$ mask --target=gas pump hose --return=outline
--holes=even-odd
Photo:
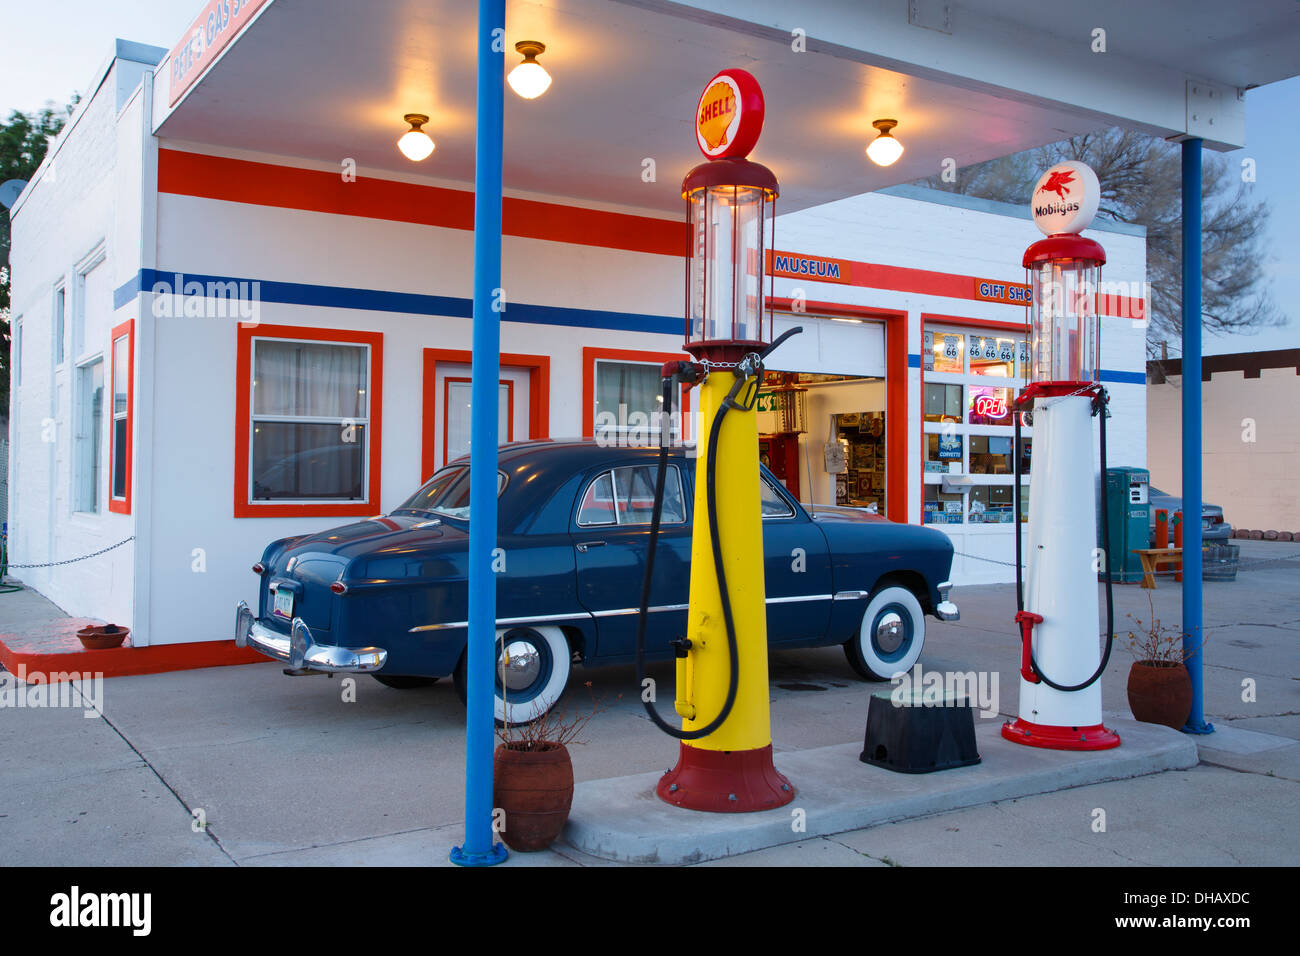
[[[732,409],[748,410],[753,408],[762,376],[762,359],[789,337],[802,331],[800,326],[782,334],[762,352],[755,364],[756,372],[753,376],[741,372],[744,362],[735,369],[735,382],[719,407],[711,427],[706,460],[707,477],[706,494],[714,570],[722,608],[730,661],[727,697],[717,715],[705,726],[688,731],[676,728],[663,719],[653,701],[642,696],[643,706],[653,723],[670,736],[679,740],[696,740],[707,736],[717,730],[731,713],[739,687],[739,666],[738,645],[727,584],[717,518],[716,473],[717,449],[721,426],[728,411]],[[655,494],[641,592],[635,649],[636,680],[639,688],[645,687],[645,640],[651,584],[662,514],[668,452],[664,428],[661,420]],[[664,414],[670,416],[677,375],[662,378]],[[735,398],[752,377],[755,383],[745,404],[738,403]]]
[[[1106,423],[1108,395],[1102,387],[1094,396],[1093,409],[1099,416],[1101,484],[1101,514],[1106,603],[1106,646],[1098,667],[1088,679],[1075,685],[1062,685],[1050,679],[1040,668],[1031,651],[1030,662],[1033,671],[1045,685],[1060,692],[1075,692],[1086,688],[1096,682],[1105,671],[1113,648],[1114,635],[1113,582],[1112,577],[1108,497],[1106,493],[1107,479],[1107,444]],[[1022,462],[1021,443],[1021,417],[1018,411],[1014,417],[1014,490],[1017,610],[1024,611],[1022,572],[1021,489]]]

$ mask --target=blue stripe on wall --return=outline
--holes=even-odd
[[[206,289],[209,283],[258,283],[257,297],[260,302],[413,314],[471,318],[473,300],[464,298],[248,279],[188,273],[177,273],[146,269],[114,291],[114,307],[121,308],[143,289],[154,291],[161,285],[170,294],[179,280],[183,294],[185,285],[198,282]],[[684,320],[678,317],[514,303],[507,300],[502,317],[504,321],[622,331],[673,334],[684,334]]]
[[[1129,371],[1107,370],[1103,369],[1100,373],[1100,378],[1102,382],[1106,382],[1130,384],[1146,384],[1146,375],[1145,371]]]
[[[209,283],[258,283],[258,297],[261,302],[436,316],[472,317],[472,299],[466,298],[248,279],[189,273],[180,273],[182,285],[196,281],[206,289]],[[522,323],[660,334],[684,334],[684,320],[678,317],[514,303],[507,301],[503,320]],[[177,273],[146,269],[114,291],[114,309],[124,307],[143,289],[153,290],[160,282],[169,292],[177,281]],[[1122,384],[1146,384],[1145,371],[1102,370],[1100,376],[1103,382]],[[921,368],[921,354],[908,354],[908,368]]]

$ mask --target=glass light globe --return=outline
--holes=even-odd
[[[409,159],[417,162],[425,159],[435,150],[435,145],[428,134],[418,129],[413,129],[406,132],[398,141],[398,146],[401,152]]]
[[[887,132],[881,134],[869,144],[866,150],[868,157],[875,163],[883,167],[888,167],[897,161],[902,155],[904,148],[898,140]]]
[[[538,63],[529,58],[515,67],[508,75],[507,79],[511,87],[517,94],[526,99],[535,99],[544,93],[551,85],[552,79],[548,72]]]

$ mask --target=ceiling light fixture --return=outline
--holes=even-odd
[[[891,130],[899,124],[895,119],[880,119],[873,122],[873,127],[880,131],[878,136],[869,144],[866,150],[868,157],[879,166],[888,167],[898,160],[904,150],[902,144],[892,135]]]
[[[430,120],[426,114],[409,113],[404,115],[404,120],[412,127],[402,135],[397,142],[399,149],[408,159],[416,162],[424,160],[435,150],[435,143],[421,127]]]
[[[516,51],[524,55],[524,59],[508,75],[507,79],[512,89],[521,97],[527,99],[535,99],[544,93],[551,85],[552,79],[548,72],[536,61],[536,57],[545,51],[545,45],[537,41],[520,41],[515,44]]]

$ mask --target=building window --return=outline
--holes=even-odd
[[[54,296],[52,323],[53,337],[53,363],[55,367],[63,366],[67,356],[66,339],[66,287],[61,285],[55,289]]]
[[[13,382],[15,387],[22,386],[22,343],[23,325],[20,319],[15,319],[13,326],[12,352],[11,357],[13,372]]]
[[[1022,333],[1010,331],[932,328],[927,326],[923,338],[923,431],[923,521],[928,524],[965,525],[1011,524],[1014,520],[1014,398],[1028,369],[1027,344]],[[1026,425],[1021,432],[1022,506],[1021,520],[1026,520],[1032,429]]]
[[[100,481],[104,416],[104,365],[102,355],[77,367],[75,434],[75,467],[74,510],[85,513],[98,513],[100,509]]]
[[[263,326],[239,331],[240,445],[237,454],[236,516],[319,515],[354,515],[374,513],[379,487],[379,455],[378,440],[382,334]]]
[[[662,425],[662,411],[661,366],[653,364],[598,360],[595,369],[596,395],[594,412],[596,435],[607,434],[627,435],[639,432],[648,435],[649,440],[657,441]],[[675,438],[678,430],[674,427],[670,432]]]
[[[93,355],[103,355],[107,346],[112,326],[113,298],[110,273],[102,246],[77,266],[73,299],[73,327],[70,353],[81,363]]]
[[[584,426],[586,436],[607,440],[615,444],[657,444],[662,423],[662,367],[665,362],[688,359],[684,353],[661,353],[610,349],[584,348],[584,403],[588,411]],[[690,427],[683,424],[689,420],[689,390],[683,388],[680,401],[675,405],[668,433],[674,442],[690,436]]]
[[[114,328],[112,335],[112,414],[110,492],[109,509],[116,513],[129,514],[131,509],[132,431],[134,347],[133,322],[129,321]]]

